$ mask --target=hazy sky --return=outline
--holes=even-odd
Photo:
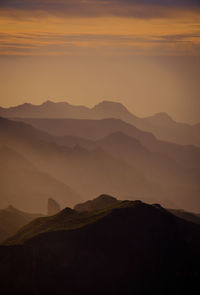
[[[104,99],[121,101],[132,111],[137,115],[142,116],[150,115],[156,112],[165,111],[178,120],[194,123],[200,121],[200,0],[194,0],[64,0],[0,0],[0,106],[9,106],[19,104],[26,101],[38,104],[48,99],[58,101],[65,100],[73,104],[83,104],[91,106]]]

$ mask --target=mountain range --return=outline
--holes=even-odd
[[[103,193],[117,196],[123,199],[132,199],[139,198],[147,202],[159,202],[167,207],[184,209],[199,212],[200,205],[199,196],[200,189],[199,184],[200,156],[200,148],[192,146],[185,146],[159,141],[151,134],[140,130],[133,126],[118,119],[88,120],[64,119],[26,119],[27,123],[0,118],[0,138],[2,146],[2,183],[1,187],[2,191],[1,206],[5,207],[10,204],[17,206],[17,202],[23,203],[23,210],[29,211],[33,207],[34,212],[41,212],[40,208],[44,208],[47,198],[52,197],[63,207],[67,204],[72,205],[91,196],[98,195]],[[55,135],[58,133],[63,136]],[[16,160],[17,164],[13,165]]]
[[[14,107],[6,108],[0,108],[0,116],[11,118],[58,118],[93,119],[117,118],[129,123],[142,130],[150,132],[154,134],[159,139],[185,145],[190,144],[200,146],[200,124],[190,125],[185,123],[177,122],[170,117],[167,113],[161,112],[149,117],[141,118],[133,114],[123,105],[121,103],[108,101],[103,101],[92,108],[90,108],[83,106],[78,106],[72,105],[66,102],[57,102],[47,101],[39,105],[35,105],[27,103]]]
[[[65,145],[65,139],[61,139],[61,137],[71,136],[80,137],[87,139],[94,140],[98,140],[111,134],[118,132],[123,133],[138,140],[142,145],[152,152],[163,153],[165,154],[177,162],[184,164],[192,168],[200,167],[200,148],[196,146],[188,145],[180,145],[169,142],[158,140],[152,133],[143,131],[130,124],[118,119],[87,120],[73,119],[20,119],[20,121],[27,123],[35,128],[52,135],[58,139],[61,144]]]
[[[141,193],[145,196],[153,196],[158,189],[154,184],[150,183],[141,172],[133,168],[122,161],[113,157],[105,152],[101,149],[96,149],[89,151],[79,146],[70,149],[59,145],[54,142],[54,137],[39,131],[26,124],[2,119],[0,126],[0,135],[1,141],[6,146],[12,146],[12,148],[21,153],[40,170],[49,174],[56,179],[63,182],[73,188],[86,198],[89,195],[101,194],[102,190],[109,193],[118,193],[123,192],[123,194]],[[59,200],[59,193],[52,196],[62,205],[63,201]],[[81,199],[77,197],[72,198],[75,204]],[[46,190],[49,186],[38,186]],[[66,201],[69,194],[66,193]],[[53,190],[49,189],[47,194]],[[20,169],[20,164],[17,168]],[[8,181],[11,181],[8,176]],[[9,186],[13,189],[13,186]]]
[[[7,240],[0,248],[0,274],[1,290],[6,294],[60,294],[64,293],[75,294],[148,294],[179,294],[199,292],[200,232],[200,225],[185,220],[176,216],[157,204],[149,205],[139,201],[119,201],[114,204],[103,209],[97,209],[90,211],[78,211],[67,208],[53,216],[44,217],[34,220],[19,230],[17,234]],[[110,196],[104,196],[104,205],[106,200],[110,201]]]

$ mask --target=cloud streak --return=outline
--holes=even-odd
[[[172,16],[178,12],[182,11],[186,12],[191,11],[195,12],[200,10],[200,4],[199,0],[167,0],[163,1],[155,0],[0,0],[0,6],[1,14],[13,17],[24,17],[28,14],[36,16],[40,16],[44,14],[48,14],[63,17],[92,17],[113,16],[124,17],[147,18],[167,17]]]
[[[192,34],[158,35],[147,35],[139,36],[135,35],[97,34],[66,34],[40,33],[12,34],[0,33],[0,54],[11,55],[21,54],[28,55],[40,55],[71,54],[75,53],[84,54],[90,54],[98,51],[99,50],[103,51],[105,55],[117,51],[118,54],[134,54],[139,52],[144,54],[149,52],[158,54],[160,50],[177,54],[187,55],[192,50],[195,55],[200,55],[200,34]]]
[[[33,55],[68,54],[92,54],[96,52],[104,54],[135,54],[135,53],[160,55],[171,54],[173,55],[182,54],[200,55],[199,45],[200,43],[200,4],[199,0],[128,0],[12,0],[0,0],[0,25],[2,25],[2,32],[0,32],[0,54],[10,55],[15,54]]]

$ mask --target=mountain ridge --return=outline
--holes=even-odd
[[[198,172],[200,168],[200,149],[196,147],[186,147],[159,141],[152,135],[141,131],[133,126],[118,119],[88,120],[64,119],[65,125],[60,118],[58,126],[56,119],[48,119],[54,127],[60,129],[60,123],[65,133],[68,127],[69,132],[76,131],[73,136],[70,136],[70,145],[69,147],[67,137],[61,138],[33,128],[26,123],[2,119],[0,122],[0,137],[1,141],[21,152],[29,159],[33,162],[43,171],[49,174],[54,178],[59,180],[78,192],[79,195],[85,198],[89,196],[98,195],[104,193],[119,196],[125,199],[130,198],[141,198],[147,202],[160,202],[170,207],[187,209],[197,211],[199,207],[199,189]],[[77,138],[76,135],[86,135],[90,132],[91,137],[100,138],[98,141]],[[43,123],[47,119],[38,119]],[[118,131],[113,135],[111,132]]]
[[[46,293],[50,294],[61,294],[65,292],[76,295],[81,293],[88,294],[149,294],[175,294],[199,290],[199,265],[200,255],[199,251],[200,241],[199,237],[200,231],[200,225],[189,222],[177,217],[158,205],[150,205],[137,201],[125,201],[114,207],[100,211],[78,213],[71,209],[67,208],[52,217],[38,219],[24,228],[20,240],[19,233],[6,245],[0,246],[0,276],[2,281],[1,289],[14,294],[21,290],[21,295],[28,294],[33,295]],[[30,227],[34,228],[40,222],[44,229],[27,236],[27,231]],[[10,270],[18,270],[16,273]]]
[[[200,138],[199,134],[200,132],[199,123],[193,124],[178,122],[171,118],[167,113],[163,112],[158,113],[151,116],[143,117],[138,117],[128,110],[122,103],[106,100],[101,102],[90,108],[82,105],[73,105],[66,102],[59,102],[47,101],[39,105],[34,105],[26,103],[18,106],[7,108],[0,108],[0,116],[3,116],[13,118],[17,117],[24,118],[54,118],[95,119],[114,118],[118,118],[137,127],[142,130],[153,133],[158,138],[162,140],[169,141],[184,145],[189,144],[200,146]]]

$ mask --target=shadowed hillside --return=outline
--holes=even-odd
[[[102,195],[92,200],[87,201],[83,203],[78,204],[73,208],[77,211],[81,211],[79,212],[86,211],[95,211],[104,209],[110,207],[115,206],[117,205],[119,201],[115,198],[111,196],[106,195]]]
[[[195,223],[200,224],[200,214],[196,214],[182,210],[173,209],[169,209],[170,212],[176,216],[191,222]]]
[[[37,214],[32,214],[25,212],[19,210],[10,205],[10,206],[5,209],[0,210],[0,242],[7,239],[7,238],[15,233],[18,229],[26,224],[27,224],[32,220],[42,216],[43,215]]]
[[[158,205],[148,205],[138,201],[132,202],[124,201],[111,208],[99,211],[85,212],[76,212],[68,207],[54,216],[37,219],[19,231],[17,235],[9,240],[10,246],[0,246],[0,273],[2,281],[2,290],[24,294],[40,294],[44,292],[50,294],[59,294],[66,292],[73,294],[123,294],[147,294],[169,294],[174,294],[185,291],[190,292],[197,291],[199,279],[199,265],[200,226],[176,217]],[[15,274],[12,270],[19,270]],[[15,246],[18,242],[22,245]]]

